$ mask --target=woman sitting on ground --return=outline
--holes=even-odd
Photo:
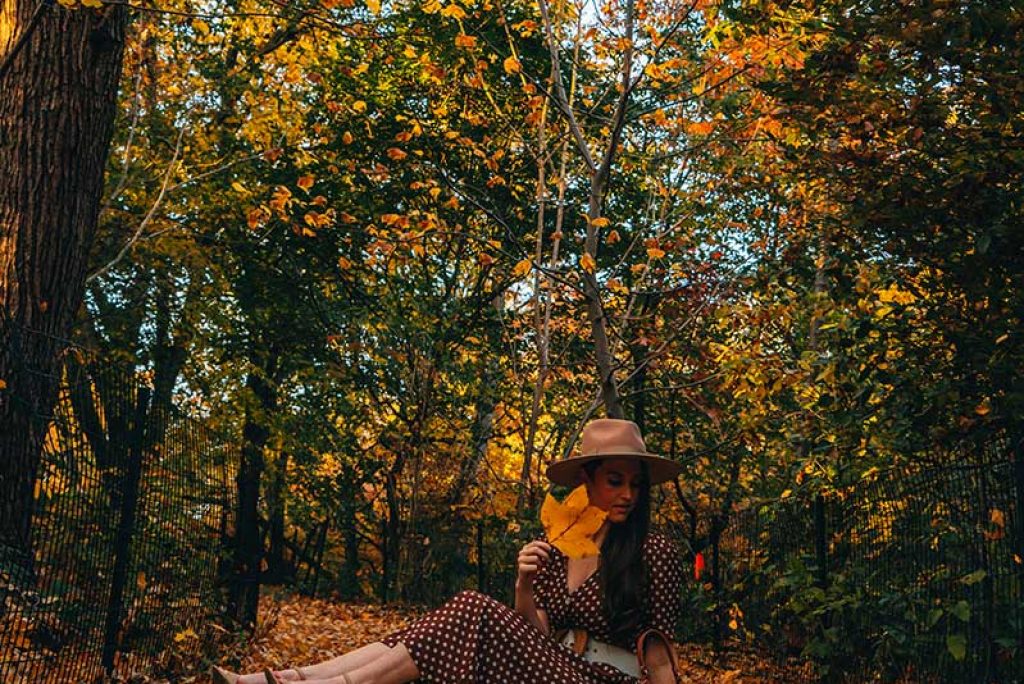
[[[464,591],[438,609],[384,639],[322,663],[299,668],[239,676],[215,667],[214,680],[220,684],[274,684],[303,680],[313,684],[399,684],[416,680],[446,684],[632,684],[640,679],[637,638],[644,634],[641,648],[649,673],[645,675],[651,684],[674,684],[675,659],[665,634],[672,635],[679,615],[683,569],[678,553],[666,536],[649,534],[650,486],[673,479],[681,470],[679,463],[648,453],[636,424],[626,420],[603,419],[590,422],[583,430],[580,454],[551,465],[546,472],[553,483],[572,487],[585,483],[590,503],[608,512],[607,518],[593,537],[601,555],[582,559],[569,558],[542,539],[528,543],[519,551],[514,610],[480,592]]]

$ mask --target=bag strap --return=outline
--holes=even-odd
[[[650,638],[660,639],[664,644],[667,651],[672,672],[676,680],[678,680],[679,672],[679,666],[677,657],[675,653],[671,639],[662,631],[654,628],[648,628],[639,635],[636,644],[636,652],[640,673],[640,677],[642,681],[649,677],[650,673],[646,663],[646,653],[645,653],[647,642]]]
[[[581,628],[572,628],[574,641],[571,649],[578,655],[582,655],[585,651],[589,641],[589,635],[587,631]],[[554,641],[561,643],[570,630],[567,628],[556,630],[553,636]]]

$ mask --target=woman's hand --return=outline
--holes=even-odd
[[[537,540],[526,544],[520,551],[518,557],[518,565],[517,584],[524,587],[530,587],[540,567],[550,559],[550,552],[551,546],[545,542]]]

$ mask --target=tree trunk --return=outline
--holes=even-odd
[[[123,56],[126,15],[124,6],[109,6],[101,10],[71,11],[35,0],[10,0],[0,5],[0,305],[0,543],[28,554],[33,491],[46,421],[36,419],[48,413],[56,397],[61,349],[82,300],[88,253],[95,234],[104,174],[116,110],[116,101]],[[43,333],[29,338],[20,336],[23,327]]]
[[[154,411],[169,418],[173,410],[173,393],[179,377],[187,359],[193,333],[191,322],[187,319],[191,308],[199,299],[201,288],[197,278],[191,274],[184,302],[175,322],[172,301],[174,294],[174,282],[168,273],[158,274],[156,313],[156,331],[152,354],[153,363]],[[154,428],[160,431],[153,436],[158,442],[163,440],[167,420]]]
[[[354,497],[350,500],[344,500],[341,507],[340,522],[344,540],[345,557],[340,572],[337,590],[340,598],[344,600],[352,600],[363,597],[358,575],[360,566],[359,553],[359,540],[357,527],[356,504]],[[358,491],[350,487],[349,492]]]
[[[259,405],[246,410],[240,468],[237,480],[238,496],[236,552],[234,581],[229,602],[229,615],[245,626],[254,626],[257,619],[261,568],[263,558],[263,545],[259,527],[259,515],[258,506],[261,480],[265,465],[263,451],[271,432],[267,424],[267,414],[276,408],[276,391],[267,380],[256,371],[250,371],[247,377],[246,386],[253,394]]]
[[[281,451],[276,460],[267,488],[267,502],[269,525],[269,546],[267,560],[266,584],[280,584],[294,579],[295,567],[287,562],[285,555],[285,520],[286,506],[285,495],[287,466],[289,458],[287,451]]]

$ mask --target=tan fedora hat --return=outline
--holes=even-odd
[[[617,419],[597,419],[590,422],[583,428],[579,454],[552,464],[546,470],[547,477],[555,484],[573,487],[579,484],[579,474],[583,465],[591,461],[609,458],[626,458],[645,462],[649,465],[650,484],[657,484],[674,479],[682,470],[682,464],[647,451],[638,426],[632,421]]]

